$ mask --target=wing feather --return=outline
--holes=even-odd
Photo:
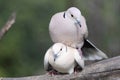
[[[84,40],[84,44],[82,48],[83,55],[85,60],[99,60],[108,58],[106,54],[99,49],[92,43],[87,39],[88,40]]]
[[[44,69],[47,71],[51,70],[51,65],[49,63],[49,57],[51,53],[51,49],[52,48],[48,49],[45,55],[44,60]]]
[[[78,65],[82,68],[84,68],[84,58],[83,60],[82,55],[81,57],[78,51],[77,50],[74,54],[75,61],[76,61]]]

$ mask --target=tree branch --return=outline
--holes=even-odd
[[[46,74],[38,76],[23,77],[19,78],[1,78],[1,80],[120,80],[120,56],[116,57],[115,57],[104,60],[94,63],[90,65],[85,66],[85,67],[82,72],[78,73],[79,74],[65,75],[59,75],[51,76]]]
[[[15,22],[16,17],[16,13],[14,12],[13,12],[6,23],[2,28],[0,31],[0,41],[5,34],[11,27]]]

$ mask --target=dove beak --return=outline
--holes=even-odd
[[[81,27],[81,23],[79,19],[76,19],[76,24],[80,26],[78,27]]]
[[[55,62],[58,56],[57,54],[54,54],[54,60]]]

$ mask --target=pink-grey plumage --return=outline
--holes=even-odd
[[[84,58],[88,60],[99,60],[105,58],[107,58],[106,54],[104,53],[100,50],[87,39],[88,35],[88,31],[85,18],[82,15],[79,9],[75,7],[72,7],[70,8],[65,11],[57,13],[56,14],[52,16],[49,26],[49,31],[51,38],[54,43],[62,43],[66,45],[71,47],[76,48],[81,51],[82,50]]]

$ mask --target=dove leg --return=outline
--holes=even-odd
[[[55,70],[52,70],[47,73],[52,76],[54,75],[58,75],[60,73]]]
[[[75,67],[74,70],[74,74],[77,74],[79,71],[77,67]]]
[[[82,69],[80,66],[76,65],[74,69],[74,72],[75,74],[83,70]]]

